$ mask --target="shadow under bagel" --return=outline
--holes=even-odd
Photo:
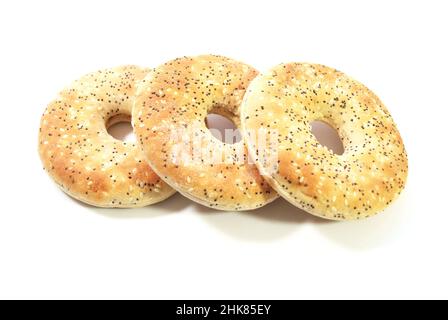
[[[250,211],[228,212],[219,211],[195,204],[195,210],[200,216],[202,220],[228,236],[238,240],[261,243],[278,241],[287,237],[300,230],[300,228],[307,224],[332,224],[337,222],[317,218],[292,205],[285,200],[281,198],[259,209]]]

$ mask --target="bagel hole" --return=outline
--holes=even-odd
[[[311,131],[319,143],[324,146],[331,150],[338,155],[342,155],[344,152],[344,148],[343,143],[336,129],[327,123],[326,122],[318,120],[311,122]]]
[[[120,114],[112,117],[107,121],[106,125],[108,134],[114,138],[114,139],[119,140],[125,142],[135,143],[136,140],[131,122],[131,115]]]
[[[206,125],[209,130],[214,137],[224,143],[229,144],[234,144],[240,142],[242,139],[241,133],[233,121],[226,117],[222,115],[214,113],[207,114],[205,121]]]

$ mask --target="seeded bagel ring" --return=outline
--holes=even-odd
[[[154,70],[140,83],[133,112],[134,127],[138,142],[150,164],[157,174],[175,189],[192,200],[209,207],[222,210],[249,210],[261,207],[277,198],[277,194],[260,175],[255,165],[248,162],[247,151],[243,141],[232,144],[226,144],[212,136],[206,126],[205,119],[209,113],[220,114],[232,120],[238,126],[240,122],[240,105],[247,86],[258,72],[248,65],[223,57],[206,55],[204,56],[179,58],[164,64]],[[201,137],[200,151],[208,150],[210,154],[227,156],[219,159],[218,163],[205,161],[202,157],[193,159],[189,162],[175,160],[176,150],[179,146],[179,141],[172,136],[177,132],[192,137]],[[189,146],[186,151],[192,157],[193,147]],[[241,150],[243,157],[237,158]]]
[[[83,202],[100,207],[140,207],[161,201],[172,195],[175,191],[162,181],[151,169],[145,161],[141,152],[134,143],[129,143],[117,140],[108,134],[107,127],[115,123],[126,120],[130,121],[135,91],[135,84],[147,74],[148,70],[133,66],[124,66],[116,68],[104,70],[86,75],[61,92],[55,101],[50,103],[42,117],[39,135],[39,153],[45,169],[58,185],[69,195]]]
[[[357,219],[368,217],[382,210],[396,198],[403,189],[407,178],[408,164],[406,152],[399,132],[391,116],[383,104],[375,94],[363,85],[343,73],[322,65],[291,63],[277,66],[252,81],[242,105],[242,131],[250,152],[261,172],[265,175],[266,167],[258,156],[261,151],[253,141],[257,141],[249,133],[256,128],[264,128],[271,135],[275,134],[278,144],[276,149],[272,148],[268,152],[277,152],[278,166],[272,173],[265,176],[276,191],[283,197],[296,206],[318,216],[334,220]],[[339,156],[320,144],[312,134],[310,123],[317,120],[327,122],[338,131],[346,151]]]

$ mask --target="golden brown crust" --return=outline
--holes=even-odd
[[[238,126],[240,111],[240,105],[249,82],[254,78],[257,72],[249,66],[224,57],[207,55],[192,58],[186,57],[171,61],[159,67],[152,72],[141,82],[135,103],[133,120],[138,142],[152,167],[166,182],[192,200],[210,207],[223,210],[248,210],[260,207],[276,199],[277,195],[259,174],[256,167],[247,163],[247,150],[243,142],[232,144],[226,144],[214,138],[206,128],[205,118],[212,111],[229,116]],[[189,131],[191,129],[198,129],[205,138],[202,147],[214,152],[221,150],[232,157],[236,155],[236,150],[242,148],[246,161],[215,164],[205,163],[176,163],[172,157],[179,142],[172,139],[173,132]]]
[[[265,74],[259,76],[251,83],[242,105],[242,125],[243,135],[247,139],[247,132],[260,127],[278,131],[278,170],[267,178],[271,185],[283,197],[298,207],[321,217],[337,220],[365,218],[382,210],[396,198],[403,189],[407,178],[408,166],[407,155],[399,132],[391,116],[378,97],[363,85],[340,72],[321,65],[298,63],[278,65]],[[334,127],[340,134],[345,150],[344,155],[337,155],[319,143],[312,133],[310,123],[316,120],[325,121]],[[249,143],[249,150],[262,173],[265,168],[256,156],[259,151],[255,144]]]
[[[135,90],[135,84],[147,74],[148,70],[133,66],[125,66],[104,70],[86,75],[61,92],[56,100],[50,103],[42,117],[39,135],[39,153],[45,169],[54,180],[66,193],[79,200],[98,207],[140,207],[161,201],[172,195],[175,191],[162,181],[151,169],[135,144],[119,141],[108,135],[106,127],[131,115]]]

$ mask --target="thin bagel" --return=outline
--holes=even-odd
[[[318,216],[334,220],[357,219],[368,217],[382,210],[396,198],[403,189],[407,178],[408,166],[407,155],[399,132],[390,114],[375,94],[363,85],[343,73],[322,65],[300,63],[280,64],[254,79],[249,88],[242,104],[242,130],[251,155],[262,173],[266,172],[265,163],[258,158],[260,150],[249,133],[255,129],[263,128],[271,134],[277,133],[278,149],[267,152],[278,152],[278,166],[274,173],[266,176],[272,187],[283,197],[298,207]],[[345,151],[343,155],[337,155],[319,143],[312,133],[310,123],[316,120],[325,121],[338,131],[343,143]]]
[[[277,194],[260,175],[255,165],[248,163],[246,148],[243,141],[233,144],[226,144],[213,137],[206,126],[205,119],[209,113],[218,113],[231,119],[238,126],[240,122],[240,105],[248,84],[257,74],[256,70],[245,64],[224,57],[207,55],[203,56],[179,58],[164,64],[153,71],[140,83],[134,109],[134,126],[138,142],[151,166],[167,183],[190,199],[204,205],[221,210],[249,210],[261,207],[277,198]],[[179,144],[173,137],[173,132],[186,132],[192,136],[201,136],[201,150],[209,150],[210,154],[225,155],[217,162],[208,163],[202,158],[192,162],[176,161],[173,157]],[[242,161],[236,161],[238,150],[242,151],[243,157]],[[192,150],[188,147],[188,152]]]
[[[162,181],[151,169],[135,144],[116,140],[108,134],[107,127],[117,122],[129,120],[131,116],[136,83],[146,75],[148,70],[133,66],[125,66],[104,70],[86,75],[61,92],[56,100],[50,103],[42,117],[39,135],[39,153],[45,170],[66,193],[83,202],[100,207],[140,207],[162,201],[176,192]]]

